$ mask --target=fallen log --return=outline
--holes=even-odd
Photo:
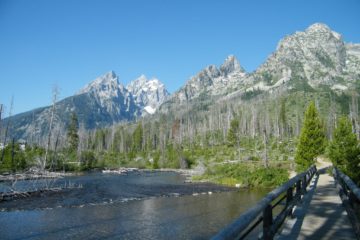
[[[62,188],[52,188],[48,189],[41,189],[32,191],[22,192],[12,192],[0,193],[0,202],[7,201],[15,200],[20,199],[32,197],[36,196],[40,196],[43,194],[51,192],[58,192],[62,190]]]

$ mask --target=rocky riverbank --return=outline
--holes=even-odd
[[[67,176],[72,176],[80,174],[78,173],[68,173],[62,172],[36,171],[28,171],[28,172],[12,174],[0,174],[0,182],[9,181],[31,180],[58,178],[61,178]]]

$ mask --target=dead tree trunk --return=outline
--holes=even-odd
[[[358,139],[360,138],[359,129],[358,112],[358,98],[356,94],[354,93],[353,92],[350,107],[349,106],[350,111],[350,118],[352,122],[353,127],[353,131],[356,135]]]
[[[15,173],[16,171],[15,155],[15,140],[13,137],[12,141],[11,156],[11,164],[12,172]]]
[[[267,141],[268,143],[266,131],[264,128],[263,135],[264,151],[264,167],[267,168],[269,167],[268,159],[267,146]]]
[[[10,107],[8,120],[7,125],[5,130],[4,139],[4,143],[3,141],[4,148],[1,155],[1,160],[0,162],[3,162],[4,157],[5,153],[5,148],[7,140],[9,129],[11,123],[11,119],[13,106],[13,98],[12,96],[11,101]]]
[[[45,158],[43,162],[42,160],[41,166],[41,170],[43,171],[45,170],[46,162],[48,161],[50,144],[51,142],[52,128],[54,117],[56,104],[58,92],[58,88],[56,86],[53,88],[52,95],[53,93],[52,106],[50,119],[49,126],[49,130],[47,142],[45,154]]]

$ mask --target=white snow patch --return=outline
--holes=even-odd
[[[273,86],[274,87],[278,87],[283,84],[287,82],[291,79],[291,75],[292,73],[291,69],[283,69],[282,73],[283,77],[276,82]]]
[[[347,86],[339,84],[336,84],[332,86],[331,89],[334,90],[343,90],[341,91],[346,90],[349,88]]]
[[[282,73],[283,77],[277,81],[274,85],[270,86],[267,85],[262,81],[253,86],[246,89],[246,91],[252,91],[256,90],[267,91],[280,86],[283,84],[284,84],[290,80],[291,79],[291,75],[292,73],[291,69],[284,69]]]
[[[271,86],[269,86],[265,85],[263,81],[260,82],[253,86],[246,89],[246,91],[254,91],[256,90],[267,91],[273,87]]]
[[[155,110],[154,108],[150,106],[147,106],[143,108],[150,114],[154,114],[156,112],[156,108]]]
[[[340,34],[336,32],[332,31],[333,36],[338,40],[341,40],[342,38],[341,34]]]

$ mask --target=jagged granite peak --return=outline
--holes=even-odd
[[[209,76],[207,77],[213,78],[218,77],[220,75],[220,71],[218,69],[215,65],[211,65],[207,66],[204,70],[199,73],[199,76],[204,75]]]
[[[120,84],[119,85],[118,77],[115,73],[114,71],[110,71],[105,74],[97,78],[88,84],[77,93],[78,94],[89,93],[87,92],[105,91],[116,92]]]
[[[267,60],[266,62],[257,69],[255,73],[251,75],[247,82],[253,82],[257,84],[254,88],[259,88],[265,90],[272,86],[281,86],[285,83],[294,84],[295,79],[304,83],[312,87],[317,87],[323,85],[328,85],[330,86],[335,85],[339,75],[342,75],[346,69],[346,46],[340,34],[330,29],[327,25],[320,23],[315,23],[302,32],[297,32],[284,38],[280,41],[276,50]]]
[[[126,87],[133,96],[136,104],[144,110],[142,115],[149,114],[155,114],[156,110],[168,97],[170,95],[165,86],[161,81],[156,78],[147,79],[146,75],[142,75],[129,83]]]
[[[196,88],[205,88],[212,85],[213,83],[213,79],[218,77],[222,74],[220,72],[215,65],[210,65],[208,66],[202,70],[196,75],[189,80],[186,85],[189,85]]]
[[[131,112],[132,115],[136,111],[137,107],[134,101],[132,94],[120,83],[118,77],[114,71],[110,71],[105,74],[97,78],[88,84],[82,89],[76,95],[86,94],[90,95],[99,105],[112,115],[120,114],[124,114],[124,112]]]
[[[224,62],[219,68],[214,65],[210,65],[206,67],[194,76],[191,77],[181,89],[176,92],[170,97],[169,101],[178,103],[182,103],[187,102],[193,100],[202,95],[206,95],[215,96],[223,95],[237,88],[245,77],[246,73],[235,56],[231,55],[226,58]]]
[[[352,43],[344,43],[341,35],[324,24],[316,23],[304,30],[285,37],[279,43],[277,48],[257,70],[249,74],[244,71],[236,57],[231,55],[226,58],[223,64],[218,67],[214,65],[208,66],[189,79],[183,87],[170,96],[161,82],[155,78],[149,80],[143,75],[136,79],[127,86],[122,85],[115,73],[111,71],[97,78],[82,89],[75,95],[59,101],[56,107],[55,125],[66,126],[72,112],[77,112],[79,119],[79,123],[84,125],[87,130],[105,126],[124,121],[133,121],[145,113],[153,113],[157,111],[168,113],[189,109],[200,111],[207,109],[217,102],[236,101],[246,101],[254,96],[261,95],[263,91],[275,98],[280,97],[279,93],[290,91],[328,91],[333,90],[346,93],[347,90],[358,89],[360,82],[360,44]],[[33,135],[44,136],[45,144],[51,107],[44,107],[26,113],[18,114],[12,117],[14,136],[25,139]],[[165,95],[167,100],[159,107]],[[277,91],[275,95],[271,95],[273,89]],[[188,103],[186,109],[182,103]],[[260,90],[253,93],[250,90]]]
[[[245,71],[240,64],[240,63],[237,58],[233,55],[229,55],[225,60],[223,64],[220,66],[220,70],[222,74],[222,75],[226,76],[232,73],[245,73]]]
[[[54,118],[54,125],[63,131],[65,130],[70,118],[71,113],[74,112],[78,115],[79,124],[86,129],[92,129],[100,127],[110,126],[116,123],[135,120],[139,115],[140,109],[135,103],[132,95],[123,85],[119,83],[117,75],[112,70],[94,80],[88,84],[75,95],[66,98],[56,103],[56,110]],[[17,130],[15,134],[20,138],[26,138],[30,136],[35,132],[39,136],[43,137],[47,135],[48,131],[48,124],[51,114],[51,107],[48,106],[14,116],[15,121],[14,126]]]
[[[137,91],[139,89],[144,85],[145,85],[148,80],[146,76],[143,74],[139,76],[139,77],[132,81],[126,86],[129,90],[133,92],[133,91]]]
[[[311,25],[304,31],[309,32],[321,32],[323,33],[328,32],[332,32],[332,31],[329,26],[323,23],[315,23]]]
[[[321,23],[315,23],[311,25],[304,31],[308,34],[313,35],[314,35],[331,38],[334,37],[339,40],[342,41],[343,41],[341,34],[331,30],[331,29],[328,25]]]

